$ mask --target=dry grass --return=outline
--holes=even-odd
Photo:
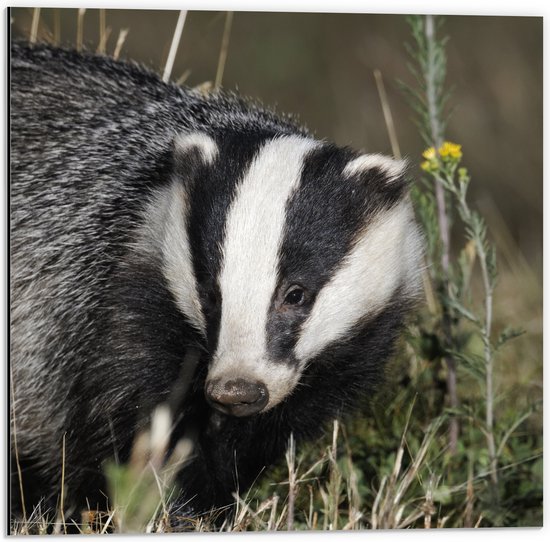
[[[184,518],[186,529],[203,532],[228,532],[261,531],[388,529],[410,527],[422,519],[425,528],[444,525],[447,518],[439,518],[434,526],[434,492],[440,478],[429,469],[428,453],[443,419],[439,419],[430,425],[419,449],[412,452],[407,445],[407,427],[402,435],[391,474],[383,476],[375,491],[375,499],[368,503],[361,495],[351,450],[338,421],[333,422],[332,440],[312,463],[297,458],[294,440],[291,436],[286,456],[286,479],[268,485],[261,498],[257,496],[258,489],[253,487],[243,496],[235,495],[234,513],[220,525],[216,523],[220,510],[197,518]],[[50,532],[61,534],[76,530],[82,534],[127,533],[163,533],[172,531],[170,520],[170,500],[174,495],[175,475],[192,453],[192,444],[181,441],[173,453],[163,462],[171,426],[168,408],[161,406],[155,412],[150,429],[141,433],[136,439],[129,466],[109,464],[106,470],[113,505],[108,511],[82,510],[80,523],[66,521],[63,509],[63,498],[57,513],[58,521],[51,522],[52,513],[37,506],[27,521],[12,523],[12,534],[43,534]],[[472,517],[473,484],[471,478],[468,482],[468,497],[464,509],[464,516]],[[411,453],[408,466],[404,468],[404,458]]]

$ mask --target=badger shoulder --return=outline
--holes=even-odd
[[[219,91],[204,95],[197,91],[162,81],[158,74],[138,63],[117,61],[109,57],[53,47],[44,44],[30,47],[14,41],[11,47],[11,89],[13,100],[13,121],[26,116],[26,121],[32,121],[37,108],[44,111],[49,108],[50,113],[41,117],[41,124],[56,127],[56,120],[64,122],[65,129],[72,119],[82,136],[107,131],[109,126],[129,135],[139,128],[151,145],[166,143],[164,133],[172,135],[187,130],[236,130],[243,129],[270,130],[274,133],[307,133],[290,115],[279,114],[256,101],[231,92]]]

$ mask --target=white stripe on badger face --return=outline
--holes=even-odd
[[[222,301],[222,310],[217,350],[209,372],[209,379],[243,378],[247,380],[264,382],[270,395],[266,410],[282,400],[295,385],[299,376],[296,370],[284,363],[272,363],[267,356],[266,325],[272,297],[276,287],[279,252],[284,233],[286,203],[299,184],[305,155],[317,145],[314,141],[295,136],[278,138],[267,143],[257,155],[237,189],[236,194],[228,212],[223,250],[223,261],[219,279]]]
[[[144,251],[151,252],[160,240],[160,249],[162,260],[162,270],[168,284],[168,288],[174,297],[178,307],[188,320],[202,335],[206,335],[206,324],[201,305],[192,262],[192,256],[186,225],[189,209],[189,199],[186,187],[194,179],[184,179],[177,177],[178,172],[167,189],[160,192],[147,206],[145,211],[144,230],[138,246]],[[174,153],[183,157],[187,154],[198,153],[206,164],[212,164],[218,153],[218,147],[211,137],[201,132],[193,132],[179,134],[174,140]]]
[[[191,323],[202,335],[206,335],[206,325],[198,292],[192,261],[192,255],[187,232],[186,222],[189,211],[189,206],[187,193],[181,181],[177,178],[172,184],[168,197],[162,246],[164,275],[168,283],[168,287],[174,296],[178,307]]]
[[[327,346],[345,336],[348,331],[364,317],[375,316],[387,303],[401,282],[409,292],[404,291],[405,296],[416,292],[419,278],[418,261],[422,254],[421,239],[413,220],[413,214],[410,202],[407,198],[388,211],[384,210],[369,224],[353,248],[329,282],[322,288],[317,297],[312,311],[303,325],[300,337],[295,347],[295,354],[301,366]]]
[[[157,257],[159,250],[162,261],[162,272],[167,281],[168,288],[174,297],[177,306],[190,322],[203,336],[206,332],[206,325],[198,293],[196,280],[193,270],[191,250],[187,233],[186,220],[189,210],[188,195],[180,179],[174,179],[168,188],[156,195],[147,205],[144,212],[144,225],[134,248],[139,252],[150,253]]]

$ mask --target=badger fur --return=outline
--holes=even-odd
[[[157,405],[169,402],[175,422],[170,442],[192,433],[194,444],[192,456],[180,474],[181,493],[175,503],[195,513],[231,503],[233,491],[247,489],[263,468],[283,454],[291,432],[299,441],[317,437],[327,421],[342,414],[374,390],[419,285],[421,244],[408,195],[404,163],[380,155],[360,153],[317,140],[293,121],[222,92],[207,97],[165,82],[141,67],[102,57],[39,46],[32,49],[15,44],[11,51],[11,348],[12,420],[27,508],[40,501],[54,508],[60,490],[62,447],[64,442],[65,504],[73,509],[102,506],[103,465],[108,458],[127,459],[137,430],[144,425]],[[19,511],[19,475],[12,468],[12,513]],[[174,400],[173,389],[184,373],[187,392]],[[192,351],[196,353],[195,365],[185,372]]]

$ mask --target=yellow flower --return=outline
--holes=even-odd
[[[432,169],[432,163],[429,161],[425,161],[420,164],[421,169],[428,172]]]
[[[425,159],[429,161],[435,159],[436,157],[436,151],[434,147],[430,147],[423,152],[422,155]]]
[[[421,169],[429,173],[432,173],[438,170],[439,166],[439,161],[437,156],[437,152],[434,147],[427,148],[422,154],[426,161],[422,162],[420,165]]]
[[[445,159],[445,158],[458,161],[462,157],[461,146],[457,144],[445,141],[441,147],[440,146],[439,152],[440,156]]]

